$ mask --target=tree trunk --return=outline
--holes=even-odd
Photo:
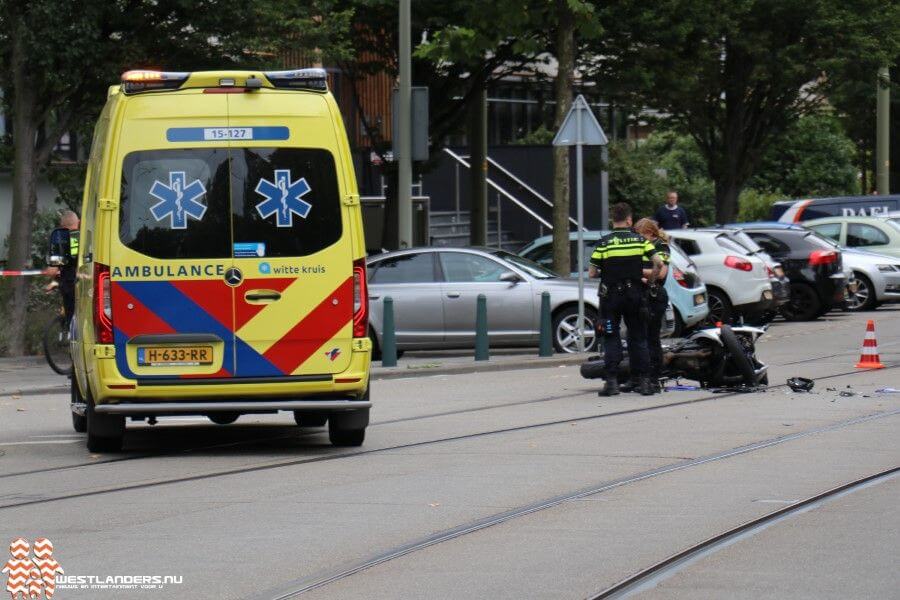
[[[743,188],[743,184],[737,182],[733,177],[726,177],[715,182],[716,223],[721,224],[733,223],[737,220],[738,204],[739,196]]]
[[[553,269],[560,275],[569,275],[571,271],[569,232],[570,202],[570,186],[569,147],[553,147],[553,162],[554,170],[552,223],[553,227]],[[556,111],[554,121],[554,129],[559,129],[572,104],[572,91],[575,63],[574,29],[575,31],[574,17],[565,0],[556,0],[559,19],[556,41],[558,68],[555,86]]]
[[[859,163],[860,173],[860,194],[868,194],[868,180],[867,175],[868,165],[866,148],[863,146],[857,148],[857,155]]]
[[[486,88],[483,83],[481,90],[473,93],[468,115],[467,131],[470,159],[470,244],[476,246],[487,246],[488,200],[488,195],[486,179],[488,166],[487,159],[487,93]]]
[[[26,65],[21,37],[17,35],[13,45],[11,65],[14,95],[12,105],[14,158],[13,175],[13,197],[9,243],[8,265],[10,269],[16,270],[28,267],[31,255],[32,225],[37,206],[36,181],[38,168],[35,144],[36,132],[33,91],[26,81]],[[14,356],[25,354],[25,325],[28,299],[29,281],[23,277],[13,277],[12,282],[12,302],[6,324],[8,335],[9,353]]]

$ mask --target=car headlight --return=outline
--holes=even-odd
[[[878,264],[877,267],[880,272],[893,272],[898,270],[896,266],[895,265],[887,264]]]

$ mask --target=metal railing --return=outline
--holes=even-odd
[[[524,181],[490,157],[487,157],[487,162],[535,197],[536,198],[552,209],[554,204],[548,199]],[[577,220],[569,216],[569,222],[577,227]],[[589,231],[587,227],[583,227],[583,231]]]
[[[552,230],[553,226],[534,211],[490,178],[486,178],[486,183],[498,193],[521,209],[544,227]],[[457,154],[448,148],[444,148],[443,151],[461,165],[467,168],[471,168],[470,163],[461,156]],[[499,218],[499,201],[498,203],[498,220]],[[457,205],[457,211],[459,210]]]

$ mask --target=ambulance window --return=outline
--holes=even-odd
[[[306,256],[319,251],[338,241],[342,235],[341,204],[335,162],[330,152],[322,149],[276,148],[246,148],[232,150],[232,203],[235,244],[265,244],[265,257]]]
[[[230,258],[232,251],[228,219],[229,211],[227,148],[141,151],[128,154],[124,159],[119,221],[121,241],[131,249],[154,258],[173,259]]]

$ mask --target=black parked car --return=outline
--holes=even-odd
[[[787,320],[796,321],[814,320],[836,307],[843,306],[846,280],[843,270],[841,252],[811,231],[801,229],[747,225],[741,227],[764,251],[781,264],[790,282],[790,301],[782,306],[780,311]]]

